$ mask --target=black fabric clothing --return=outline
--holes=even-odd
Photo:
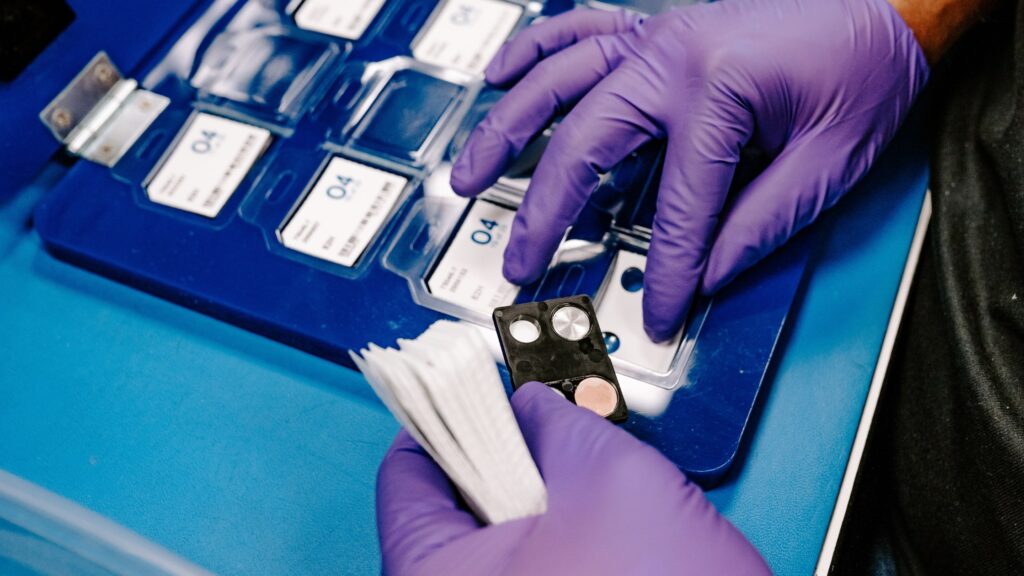
[[[834,570],[838,574],[947,574],[1024,575],[1024,8],[1009,2],[964,37],[933,74],[930,89],[933,216],[888,379]]]

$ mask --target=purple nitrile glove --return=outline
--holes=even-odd
[[[528,141],[557,115],[572,108],[553,135],[515,220],[505,255],[504,274],[512,283],[527,283],[541,276],[566,228],[571,225],[597,184],[599,176],[648,139],[668,140],[644,284],[644,326],[653,340],[666,340],[678,331],[696,290],[712,293],[795,234],[833,204],[861,178],[897,130],[928,75],[928,64],[912,32],[886,0],[726,0],[674,10],[645,20],[623,12],[576,10],[526,29],[502,48],[485,72],[489,83],[515,85],[471,135],[452,171],[452,187],[462,195],[475,195],[491,185]],[[742,147],[759,147],[774,161],[727,205],[727,193]]]
[[[571,404],[540,383],[528,383],[514,393],[511,404],[527,444],[548,488],[548,509],[545,514],[485,527],[459,503],[455,490],[445,474],[406,432],[402,431],[381,465],[377,482],[377,520],[385,574],[423,574],[670,574],[677,575],[736,574],[753,575],[770,573],[757,551],[705,498],[702,491],[656,450],[590,411]]]

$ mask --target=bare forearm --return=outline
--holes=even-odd
[[[913,31],[929,62],[933,64],[938,61],[950,46],[969,28],[997,4],[1000,0],[888,0]]]

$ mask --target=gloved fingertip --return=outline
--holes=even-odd
[[[452,168],[449,180],[452,190],[458,195],[462,197],[471,197],[479,193],[478,186],[472,170],[472,163],[466,159],[468,154],[462,154],[457,160]]]
[[[662,343],[671,340],[681,329],[685,320],[685,313],[689,306],[689,301],[678,301],[674,299],[667,301],[658,299],[651,296],[652,292],[645,288],[642,313],[644,329],[650,340],[656,343]]]
[[[709,261],[702,278],[700,286],[701,294],[707,296],[712,295],[718,291],[726,280],[720,272],[721,268],[715,262],[709,259]]]
[[[423,450],[416,441],[406,429],[402,428],[396,436],[388,452],[389,454],[397,451],[406,450]]]
[[[767,251],[758,244],[748,244],[720,240],[713,248],[709,256],[700,285],[702,295],[713,295],[726,286],[742,272],[760,260]]]
[[[678,328],[673,329],[662,326],[654,326],[645,322],[644,327],[645,332],[651,341],[657,343],[662,343],[670,340],[675,334]]]
[[[450,182],[454,193],[464,197],[471,197],[480,193],[496,181],[506,164],[509,151],[507,144],[500,138],[479,127],[470,135],[452,168]]]
[[[702,296],[712,296],[718,292],[727,281],[728,280],[715,276],[706,276],[702,279],[700,288]]]
[[[509,245],[505,252],[503,266],[503,276],[511,283],[521,286],[529,284],[539,279],[542,270],[538,272],[529,258],[524,255],[522,250],[518,248],[518,244],[513,241]]]
[[[521,421],[531,419],[539,412],[546,412],[550,410],[557,410],[562,406],[571,406],[565,397],[558,391],[540,382],[534,381],[525,384],[515,391],[511,398],[511,404],[513,411]]]
[[[538,396],[545,395],[551,395],[551,391],[548,386],[538,381],[531,381],[518,388],[512,395],[512,402],[514,407],[524,404],[531,401]]]
[[[397,491],[408,494],[411,486],[420,491],[432,492],[444,495],[451,491],[443,473],[431,456],[403,429],[398,435],[381,461],[376,480],[376,490],[379,498],[390,495]]]
[[[510,81],[509,73],[507,64],[509,43],[505,43],[499,50],[485,69],[484,76],[487,83],[496,86],[502,86],[506,84]]]

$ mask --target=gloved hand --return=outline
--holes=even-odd
[[[452,170],[452,187],[462,195],[475,195],[491,185],[530,139],[557,115],[571,110],[559,126],[538,166],[512,229],[503,274],[513,283],[530,283],[542,274],[566,228],[572,224],[603,173],[651,138],[668,140],[644,285],[644,325],[652,340],[667,340],[679,330],[695,291],[713,292],[787,240],[832,205],[862,177],[897,130],[928,75],[928,64],[909,27],[885,0],[728,0],[674,10],[645,20],[627,13],[577,10],[530,27],[504,46],[486,70],[487,81],[497,85],[515,85],[474,131]],[[727,194],[741,148],[750,145],[766,152],[773,161],[764,172],[727,203]]]
[[[418,574],[676,574],[765,574],[770,572],[754,548],[705,498],[702,492],[657,451],[593,413],[570,403],[539,383],[529,383],[514,393],[511,404],[528,446],[545,481],[548,492],[548,511],[542,515],[484,527],[459,503],[451,482],[433,461],[403,430],[382,463],[377,480],[377,520],[385,574]]]

